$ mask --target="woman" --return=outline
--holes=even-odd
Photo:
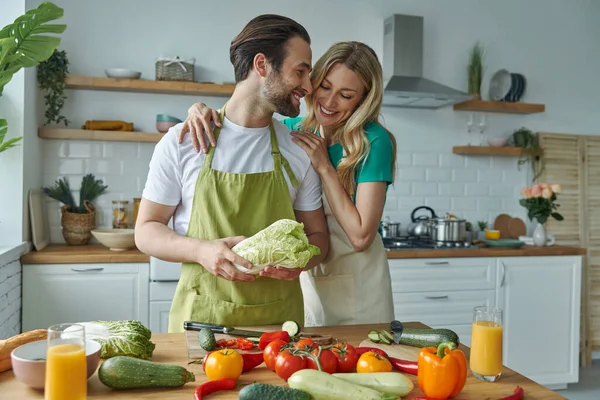
[[[395,164],[396,144],[393,135],[379,124],[378,119],[382,102],[383,87],[382,68],[374,51],[368,46],[359,42],[343,42],[335,44],[317,61],[311,74],[313,93],[306,97],[307,115],[303,118],[287,118],[282,121],[292,132],[295,142],[305,150],[322,181],[324,194],[323,198],[330,234],[330,248],[328,256],[321,265],[300,276],[305,301],[305,322],[306,326],[385,323],[394,319],[390,272],[386,254],[379,231],[388,185],[393,183]],[[211,144],[215,145],[210,123],[220,126],[217,112],[200,103],[191,107],[181,133],[180,144],[186,132],[190,132],[197,152],[200,146],[206,151],[205,131]]]

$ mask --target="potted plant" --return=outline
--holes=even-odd
[[[477,234],[477,239],[480,240],[486,239],[485,238],[485,231],[487,227],[487,221],[480,220],[479,222],[478,220],[478,226],[479,230]]]
[[[63,17],[64,10],[50,2],[43,2],[36,9],[30,10],[16,19],[13,23],[6,26],[0,31],[0,97],[5,85],[9,83],[13,75],[22,68],[35,66],[39,63],[49,58],[60,43],[60,37],[47,35],[48,33],[55,34],[63,33],[66,28],[65,24],[47,24],[47,22]],[[16,146],[22,137],[13,138],[4,142],[8,129],[8,123],[6,119],[0,118],[0,153]]]
[[[562,221],[564,218],[557,210],[560,205],[556,203],[557,199],[557,194],[561,193],[561,186],[558,184],[541,183],[523,189],[522,194],[523,198],[518,202],[524,207],[528,209],[528,218],[533,222],[538,222],[533,234],[533,241],[535,246],[545,246],[548,238],[544,226],[548,219],[551,217],[558,221]]]
[[[66,117],[60,114],[67,97],[64,95],[65,85],[65,80],[69,72],[68,68],[69,62],[65,51],[55,50],[51,57],[39,64],[37,70],[37,78],[39,87],[44,93],[44,98],[46,106],[45,115],[46,120],[44,126],[54,122],[60,124],[62,121],[67,127],[70,122]]]
[[[532,182],[536,181],[542,174],[545,167],[545,163],[543,155],[543,150],[540,146],[538,137],[530,130],[524,127],[522,127],[514,132],[509,139],[508,144],[514,147],[518,147],[522,149],[517,165],[519,170],[521,165],[528,163],[530,163],[532,168],[533,177]]]
[[[485,55],[483,46],[478,41],[471,49],[469,55],[469,60],[467,68],[468,76],[468,90],[469,94],[473,95],[477,100],[481,99],[481,87],[484,71],[483,60]]]
[[[57,179],[52,187],[43,187],[44,192],[50,197],[63,203],[61,210],[61,219],[62,233],[65,240],[69,245],[82,245],[87,244],[91,237],[91,232],[95,227],[95,207],[93,203],[96,198],[105,193],[107,186],[103,184],[102,180],[97,180],[91,173],[83,177],[80,190],[80,198],[79,205],[76,205],[69,183],[65,177]]]

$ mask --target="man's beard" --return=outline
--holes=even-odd
[[[264,94],[266,98],[273,106],[276,113],[289,117],[295,117],[299,115],[300,111],[300,107],[295,105],[292,98],[293,89],[289,90],[278,72],[274,71],[267,77],[264,88]]]

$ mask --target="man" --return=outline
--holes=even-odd
[[[176,142],[182,124],[172,127],[156,146],[140,206],[135,232],[136,244],[143,252],[164,260],[184,263],[169,316],[169,332],[181,332],[186,320],[233,326],[275,324],[288,320],[304,321],[303,299],[298,276],[302,270],[268,266],[256,277],[237,270],[232,263],[250,268],[251,264],[232,252],[231,248],[244,237],[253,235],[277,220],[287,218],[302,222],[310,242],[321,249],[321,254],[310,259],[307,269],[318,265],[326,256],[328,249],[328,232],[321,201],[320,181],[305,152],[292,141],[288,129],[272,117],[274,112],[288,116],[297,116],[300,111],[300,99],[312,91],[309,75],[312,55],[309,35],[301,25],[289,18],[275,15],[262,15],[251,20],[231,42],[230,58],[235,70],[236,87],[231,98],[219,112],[223,128],[215,130],[220,145],[205,154],[194,152],[189,136],[181,146]],[[167,225],[172,216],[174,223],[174,232]]]

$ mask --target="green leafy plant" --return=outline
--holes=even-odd
[[[69,62],[65,51],[55,50],[51,57],[38,65],[37,72],[37,78],[40,89],[44,92],[44,97],[46,106],[45,115],[46,120],[45,125],[54,122],[58,124],[62,122],[67,126],[70,122],[66,117],[60,114],[61,111],[67,98],[64,94],[65,86],[65,80],[69,72],[68,68]]]
[[[62,34],[67,26],[63,24],[47,24],[47,22],[62,18],[64,10],[50,2],[43,2],[36,9],[30,10],[16,19],[13,23],[6,26],[0,31],[0,97],[4,88],[11,80],[14,74],[22,68],[34,67],[51,56],[60,43],[60,36],[49,36],[44,34]],[[0,119],[0,153],[17,145],[21,137],[10,139],[4,143],[4,139],[8,131],[8,122],[4,119]]]
[[[83,214],[88,213],[84,206],[84,201],[87,200],[93,203],[96,198],[105,193],[108,186],[104,185],[102,180],[97,180],[91,173],[83,177],[80,190],[80,194],[79,205],[76,205],[68,180],[65,177],[57,179],[52,187],[44,187],[43,190],[45,194],[54,199],[59,201],[64,204],[69,206],[69,211],[73,213]]]
[[[478,226],[480,231],[484,231],[486,229],[487,225],[487,221],[480,220],[482,221],[478,221]]]
[[[558,221],[562,221],[565,218],[556,210],[561,206],[556,203],[557,199],[557,194],[561,192],[561,186],[558,184],[550,184],[544,183],[542,184],[537,184],[522,190],[522,194],[524,198],[520,199],[519,204],[528,209],[528,216],[531,221],[537,220],[541,225],[545,224],[549,217],[551,217]]]
[[[467,221],[465,225],[465,228],[467,232],[471,232],[473,230],[473,226],[472,223]]]
[[[533,177],[532,181],[536,181],[542,174],[545,168],[545,161],[543,155],[543,150],[540,146],[538,136],[528,129],[523,127],[514,132],[509,139],[508,144],[514,147],[518,147],[522,149],[517,165],[519,170],[522,165],[530,163],[532,169]]]
[[[483,63],[485,56],[485,52],[483,47],[478,41],[471,49],[469,55],[469,60],[467,68],[468,76],[468,90],[469,94],[476,95],[479,99],[481,96],[480,92],[484,71],[484,67]]]

